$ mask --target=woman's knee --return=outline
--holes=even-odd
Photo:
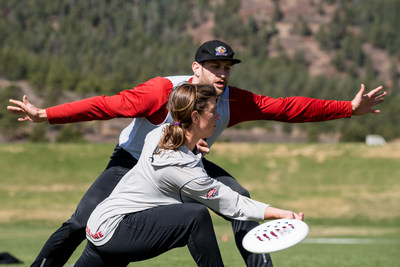
[[[209,216],[209,212],[206,206],[205,206],[201,204],[194,204],[192,210],[196,214],[197,214],[202,217],[207,216]]]
[[[199,223],[203,223],[209,221],[211,221],[211,217],[207,207],[201,204],[193,203],[192,203],[189,205],[185,207],[189,209],[190,210],[186,213],[196,222]]]

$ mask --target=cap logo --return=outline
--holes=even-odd
[[[227,49],[223,46],[219,46],[215,48],[216,54],[216,56],[227,56]]]

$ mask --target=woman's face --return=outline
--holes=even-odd
[[[220,117],[216,110],[217,106],[217,97],[213,97],[215,98],[211,98],[208,102],[207,108],[204,110],[202,114],[199,114],[199,126],[200,136],[201,138],[205,138],[210,137],[213,133],[216,127],[216,123],[217,121]]]

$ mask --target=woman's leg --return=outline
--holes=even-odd
[[[144,260],[155,257],[171,249],[187,245],[192,256],[198,266],[223,266],[222,260],[209,213],[206,207],[200,204],[192,203],[185,203],[181,204],[162,206],[127,215],[120,223],[113,236],[105,245],[97,247],[102,259],[106,262],[107,266],[116,266],[116,257],[121,260],[118,264],[122,262],[126,263]]]

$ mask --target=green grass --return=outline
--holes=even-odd
[[[275,206],[305,212],[306,220],[310,227],[309,238],[323,237],[374,239],[377,244],[314,244],[304,243],[284,251],[273,253],[272,258],[276,266],[400,266],[400,205],[400,148],[399,144],[389,144],[383,147],[368,147],[362,144],[239,144],[217,143],[207,157],[225,168],[245,187],[249,190],[253,198]],[[51,233],[55,230],[71,215],[80,199],[88,187],[103,170],[113,149],[111,144],[24,144],[1,144],[0,172],[0,252],[8,252],[25,262],[19,266],[29,266]],[[215,229],[226,266],[244,266],[233,240],[230,224],[213,214]],[[133,264],[131,266],[195,266],[186,247],[170,251],[154,259]],[[71,258],[68,264],[72,266],[79,256],[84,246],[83,243]],[[227,237],[227,241],[223,242],[223,237]]]

